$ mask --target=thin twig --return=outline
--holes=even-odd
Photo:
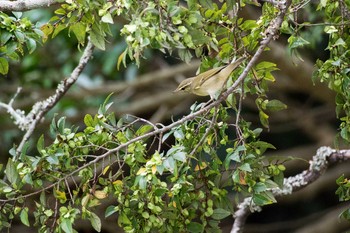
[[[242,131],[239,125],[239,121],[242,108],[242,104],[244,95],[244,84],[242,81],[241,86],[241,91],[239,97],[238,109],[237,109],[235,125],[236,132],[239,142],[243,142],[244,145],[244,139]]]
[[[189,155],[190,157],[194,155],[197,150],[204,142],[206,138],[210,132],[213,128],[214,126],[214,122],[215,122],[218,120],[216,119],[217,115],[217,105],[215,108],[215,111],[210,122],[209,126],[206,130],[206,131],[200,140],[190,153]]]

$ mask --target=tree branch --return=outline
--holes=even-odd
[[[271,191],[275,197],[284,195],[288,195],[303,188],[307,186],[319,178],[328,168],[329,164],[341,162],[350,159],[350,150],[340,150],[338,151],[329,147],[320,147],[317,151],[312,160],[309,162],[310,164],[309,168],[298,174],[284,179],[283,189],[277,188],[271,189]],[[261,211],[261,207],[254,204],[251,197],[247,197],[238,206],[238,210],[234,214],[235,221],[232,228],[231,233],[238,233],[242,232],[246,219],[250,213]]]
[[[37,125],[48,111],[52,109],[63,96],[76,81],[86,65],[89,60],[92,56],[93,48],[94,48],[93,44],[89,40],[87,45],[81,58],[80,59],[79,63],[75,68],[69,77],[65,79],[59,83],[56,89],[56,93],[46,99],[46,100],[38,102],[33,106],[31,111],[25,117],[25,122],[27,123],[22,126],[26,131],[26,132],[21,141],[16,151],[16,153],[18,156],[21,152],[25,144],[29,139],[35,129]]]
[[[219,99],[220,102],[224,100],[232,93],[233,93],[238,86],[245,78],[250,70],[254,65],[272,39],[276,39],[278,36],[278,32],[282,23],[287,10],[291,4],[291,0],[284,0],[286,1],[281,1],[278,6],[278,7],[280,11],[279,13],[275,19],[271,21],[269,26],[265,31],[264,33],[265,37],[261,42],[259,47],[255,53],[242,73],[228,90],[222,94],[222,95]]]
[[[0,102],[0,109],[1,107],[6,109],[8,114],[14,119],[14,123],[21,129],[22,129],[22,126],[25,125],[25,113],[23,110],[15,109],[12,106],[15,99],[22,89],[21,87],[17,88],[17,91],[13,98],[12,98],[8,104],[7,104]]]
[[[0,11],[26,11],[34,9],[41,8],[49,7],[51,5],[59,3],[55,0],[21,0],[13,1],[1,0],[0,3]]]

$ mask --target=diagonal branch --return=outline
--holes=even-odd
[[[81,58],[80,59],[79,63],[75,68],[68,78],[66,78],[58,84],[55,94],[54,94],[43,101],[37,102],[32,108],[31,112],[29,112],[25,118],[27,124],[23,126],[26,130],[26,132],[21,141],[16,151],[18,156],[20,154],[25,144],[29,139],[35,129],[37,125],[48,111],[52,109],[63,96],[76,81],[86,65],[89,60],[92,56],[93,49],[94,47],[90,40],[89,40],[87,45]]]
[[[259,47],[255,53],[242,73],[228,90],[222,94],[218,101],[222,101],[226,99],[231,93],[233,93],[238,86],[245,78],[250,70],[257,61],[267,46],[271,41],[273,39],[277,38],[278,36],[279,30],[284,19],[284,17],[288,8],[291,3],[291,0],[284,0],[286,1],[281,1],[280,6],[279,4],[280,11],[276,18],[272,20],[269,26],[264,33],[266,35],[265,39],[262,40]],[[284,4],[281,3],[286,3]]]

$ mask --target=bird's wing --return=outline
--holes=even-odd
[[[222,67],[217,67],[209,70],[198,75],[199,76],[201,77],[199,83],[198,87],[199,86],[200,86],[205,82],[211,77],[215,75],[221,71],[224,67],[227,67],[225,66],[220,66]]]
[[[198,77],[200,77],[198,84],[198,86],[194,88],[196,89],[200,88],[200,86],[210,78],[215,75],[224,70],[225,69],[227,69],[226,72],[228,71],[227,76],[243,62],[244,59],[245,61],[245,57],[242,57],[227,65],[211,69],[198,75]]]

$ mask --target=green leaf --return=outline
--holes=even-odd
[[[204,228],[205,227],[201,224],[196,222],[192,222],[188,224],[187,227],[188,232],[196,233],[201,232],[203,232]]]
[[[221,208],[217,208],[216,210],[215,208],[211,217],[214,219],[219,220],[223,219],[232,214],[231,213],[231,212]]]
[[[30,225],[28,218],[28,208],[26,207],[27,208],[23,208],[20,214],[20,219],[23,224],[29,227]]]
[[[261,206],[271,204],[276,202],[275,198],[274,197],[271,193],[267,192],[263,193],[257,194],[254,194],[253,198],[253,202],[258,205]]]
[[[13,185],[17,183],[19,176],[19,175],[17,171],[16,166],[12,159],[10,158],[8,161],[7,165],[6,166],[6,175],[11,184]]]
[[[71,25],[69,29],[71,32],[72,30],[77,39],[80,44],[84,44],[85,39],[86,35],[86,27],[85,23],[79,22],[78,23]]]
[[[147,133],[153,129],[153,126],[149,125],[145,125],[141,126],[136,132],[135,135],[140,136]]]
[[[8,61],[4,58],[2,57],[0,57],[0,74],[4,75],[8,73],[9,67]]]
[[[182,60],[186,62],[187,63],[189,63],[191,61],[192,55],[193,54],[189,53],[191,52],[185,49],[179,49],[178,52],[181,59]]]
[[[67,14],[65,9],[61,8],[58,9],[54,11],[56,12],[53,12],[57,15],[63,15]]]
[[[268,149],[276,149],[273,145],[267,142],[261,141],[255,141],[257,142],[252,142],[252,146],[257,147],[255,148],[259,148],[260,152],[260,154],[266,153],[264,152]]]
[[[281,188],[283,187],[284,181],[284,176],[283,172],[279,172],[278,174],[273,177],[274,182]]]
[[[56,135],[57,130],[57,126],[55,116],[57,115],[55,115],[52,120],[50,126],[49,130],[51,135],[55,137]]]
[[[14,31],[14,33],[17,39],[20,43],[23,43],[25,40],[25,34],[20,31],[16,31],[18,30]]]
[[[241,162],[240,155],[240,151],[239,150],[235,150],[234,153],[233,153],[227,158],[230,160],[236,161],[237,162]]]
[[[337,32],[338,32],[338,31],[335,26],[331,25],[333,26],[325,26],[324,31],[326,32],[324,33],[331,34]]]
[[[147,181],[145,176],[138,176],[136,180],[138,180],[139,188],[142,190],[146,190],[147,185]]]
[[[348,46],[347,45],[345,41],[341,38],[339,38],[333,45],[333,47],[339,46],[344,47]]]
[[[23,13],[21,12],[12,12],[13,15],[18,19],[20,19],[22,17]]]
[[[1,188],[3,189],[1,191],[4,193],[8,193],[14,190],[12,189],[14,188],[8,187],[10,186],[6,186]]]
[[[126,67],[126,60],[127,50],[125,50],[119,55],[117,63],[117,69],[119,70],[121,62],[123,62],[124,67]]]
[[[233,149],[232,148],[228,148],[227,151],[228,155],[225,159],[224,163],[225,169],[228,169],[229,167],[229,163],[230,165],[231,160],[238,162],[241,162],[240,156],[240,152],[246,150],[244,146],[241,145],[237,147],[237,149],[232,152]]]
[[[253,29],[257,27],[258,26],[256,20],[245,20],[240,26],[240,28],[244,31],[252,30]]]
[[[17,60],[15,59],[20,60],[17,58],[19,58],[18,54],[15,52],[18,51],[20,49],[22,49],[22,46],[13,40],[12,40],[6,44],[6,50],[8,51],[6,51],[10,59]]]
[[[186,161],[186,153],[181,151],[177,152],[173,155],[173,157],[174,159],[179,161],[184,162]]]
[[[51,24],[47,23],[48,24],[45,24],[40,28],[43,34],[42,38],[43,42],[47,42],[45,41],[47,40],[49,35],[53,32],[54,28]]]
[[[146,219],[150,218],[149,217],[149,213],[145,211],[143,212],[142,213],[142,217]]]
[[[163,194],[164,194],[169,190],[165,188],[159,188],[155,190],[154,193],[155,195],[161,197],[159,196],[163,196]]]
[[[260,193],[266,191],[267,188],[265,184],[261,182],[257,182],[259,183],[256,183],[253,187],[254,192],[256,193]]]
[[[201,5],[206,8],[210,9],[214,9],[213,2],[210,0],[199,0],[200,5]]]
[[[73,233],[72,223],[70,219],[64,218],[63,218],[60,225],[61,229],[66,233]]]
[[[41,135],[39,139],[38,140],[37,145],[37,149],[40,154],[41,152],[44,148],[44,135]]]
[[[176,163],[173,157],[170,157],[166,158],[163,162],[163,166],[168,170],[171,172],[174,172],[176,168]]]
[[[311,43],[307,41],[306,40],[299,36],[297,37],[291,36],[288,38],[289,46],[292,50],[293,49],[305,46],[305,45],[309,45]]]
[[[37,35],[41,38],[45,36],[45,34],[43,33],[44,32],[39,29],[35,28],[33,30],[35,33]]]
[[[259,113],[259,118],[262,125],[267,128],[269,127],[269,123],[268,120],[269,116],[267,114],[260,110]]]
[[[101,230],[101,221],[100,219],[95,213],[91,212],[90,221],[93,228],[98,232],[102,231]]]
[[[65,119],[65,117],[61,117],[57,122],[57,129],[60,134],[64,134],[65,122],[66,117]]]
[[[96,28],[92,28],[94,29],[90,31],[90,38],[92,43],[98,48],[102,50],[105,50],[105,39],[103,35],[101,34],[100,30],[99,30],[95,27]]]
[[[184,134],[182,130],[181,129],[174,131],[174,134],[173,134],[176,139],[180,140],[184,139]]]
[[[110,205],[112,206],[108,206],[106,209],[105,214],[105,218],[106,218],[117,212],[116,207],[117,206]]]
[[[131,223],[131,222],[127,216],[124,212],[121,212],[118,217],[118,224],[119,226],[126,225],[130,225]]]
[[[114,23],[113,19],[110,13],[108,11],[101,19],[102,22],[112,24]]]
[[[197,1],[195,0],[187,0],[187,4],[189,9],[191,10],[196,9],[196,7]]]
[[[51,155],[47,157],[46,160],[50,163],[48,164],[55,165],[59,165],[59,161],[57,157],[55,156],[57,155]]]
[[[252,170],[249,163],[245,163],[238,167],[239,169],[240,170],[248,172],[252,172]]]
[[[26,42],[26,44],[29,54],[30,54],[35,51],[36,47],[36,41],[34,39],[30,38],[28,38]]]
[[[170,132],[167,133],[163,135],[162,139],[162,143],[164,143],[169,137],[169,136],[173,134],[174,133],[170,131]]]
[[[269,100],[265,107],[266,107],[267,112],[268,111],[273,111],[271,112],[280,111],[286,109],[287,109],[287,105],[280,101],[276,99],[273,100]]]
[[[84,118],[84,122],[87,127],[95,127],[95,123],[91,115],[90,114],[86,114]]]
[[[138,151],[140,152],[135,151],[134,156],[135,156],[135,160],[138,162],[142,163],[146,163],[147,161],[144,156],[144,152],[142,151]]]
[[[320,4],[322,7],[326,7],[328,0],[321,0],[320,3]]]
[[[279,69],[277,68],[275,63],[263,61],[256,65],[256,70],[267,69],[271,71]]]
[[[100,106],[98,112],[98,114],[100,114],[104,115],[112,104],[114,103],[112,102],[108,103],[108,102],[110,98],[114,93],[113,92],[109,94],[104,101],[105,102],[101,105]]]
[[[58,25],[54,27],[54,31],[52,35],[52,38],[56,37],[58,34],[59,33],[66,28],[66,26],[61,24],[58,24]],[[48,31],[49,33],[49,28]]]
[[[343,211],[340,215],[340,217],[345,219],[348,220],[350,219],[350,209],[347,209]]]
[[[12,34],[6,31],[2,31],[0,37],[0,46],[4,45],[12,36]]]

